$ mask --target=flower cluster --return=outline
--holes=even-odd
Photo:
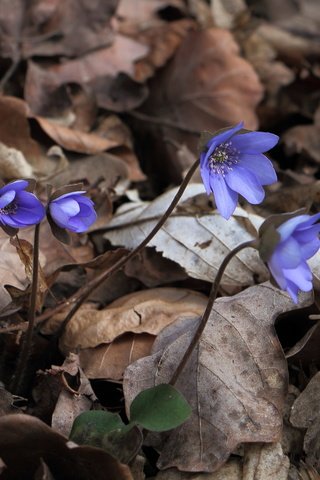
[[[15,233],[18,229],[27,227],[38,224],[42,221],[46,214],[45,208],[35,194],[29,191],[30,182],[26,180],[16,180],[0,188],[0,225],[9,233]],[[85,192],[79,190],[56,196],[49,200],[48,210],[51,222],[53,221],[58,227],[79,233],[87,230],[95,221],[97,217],[93,202],[88,198],[84,196]]]
[[[200,154],[200,170],[203,182],[208,195],[213,193],[217,209],[224,218],[229,219],[236,207],[238,199],[238,194],[242,195],[247,201],[253,204],[261,203],[265,195],[262,185],[269,185],[277,181],[277,177],[273,165],[263,153],[275,146],[280,138],[272,133],[262,132],[255,132],[241,133],[243,126],[242,122],[234,127],[225,130],[215,135],[206,143],[204,151]]]
[[[320,223],[316,223],[320,220],[320,213],[313,215],[297,215],[280,224],[276,230],[278,236],[278,240],[267,260],[268,267],[273,278],[281,289],[287,291],[296,304],[298,300],[298,291],[301,290],[305,292],[312,290],[312,274],[307,262],[319,250],[320,246],[319,234],[320,230]]]
[[[229,219],[236,207],[239,193],[250,203],[258,204],[263,201],[265,194],[263,186],[272,184],[278,180],[272,162],[263,154],[275,146],[279,139],[276,135],[266,132],[250,132],[243,130],[243,121],[237,125],[219,132],[207,139],[203,146],[200,156],[200,170],[203,182],[208,195],[213,194],[218,211],[225,219]],[[298,290],[310,291],[312,287],[312,274],[307,262],[320,248],[319,234],[320,230],[320,214],[311,216],[291,214],[289,220],[276,223],[272,226],[275,236],[261,235],[267,239],[261,243],[268,244],[268,259],[266,260],[264,253],[260,252],[261,257],[265,260],[274,280],[281,289],[287,291],[294,302],[297,302]]]

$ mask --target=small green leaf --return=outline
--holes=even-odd
[[[70,434],[70,439],[79,444],[85,444],[95,446],[100,446],[101,440],[99,439],[105,435],[105,434],[117,429],[121,429],[125,427],[119,415],[101,410],[93,410],[84,412],[75,418]]]
[[[74,421],[69,438],[80,445],[89,445],[103,449],[123,463],[128,463],[138,452],[141,447],[143,439],[142,434],[138,427],[134,425],[125,425],[122,421],[119,415],[104,411],[98,410],[85,412],[79,415]]]
[[[161,384],[145,390],[139,393],[132,402],[130,409],[130,420],[140,425],[144,428],[153,431],[165,431],[175,428],[185,422],[193,411],[181,393],[172,386],[167,384]]]

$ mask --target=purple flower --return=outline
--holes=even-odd
[[[320,218],[320,213],[312,216],[308,215],[301,215],[291,218],[280,225],[276,230],[280,236],[280,238],[271,256],[267,262],[270,272],[281,289],[287,291],[296,304],[298,301],[297,297],[299,289],[306,292],[312,290],[312,274],[306,261],[310,258],[319,250],[320,246],[319,234],[320,230],[320,223],[316,223]]]
[[[45,210],[43,206],[36,196],[28,191],[24,191],[29,186],[29,182],[25,180],[17,180],[6,185],[0,189],[0,221],[4,228],[9,227],[16,229],[27,227],[41,222],[45,215]]]
[[[268,185],[276,182],[277,178],[275,171],[271,162],[263,153],[275,146],[280,138],[272,133],[260,132],[237,133],[243,128],[243,121],[234,127],[225,130],[212,137],[206,144],[206,150],[200,154],[200,170],[203,182],[208,195],[213,192],[217,208],[221,215],[227,219],[231,216],[237,206],[238,194],[242,195],[247,201],[253,204],[259,204],[264,200],[265,192],[261,185]]]
[[[51,218],[57,226],[63,229],[67,229],[73,232],[80,233],[85,231],[96,221],[97,215],[94,209],[94,204],[91,199],[84,196],[85,191],[74,191],[62,195],[56,198],[49,203],[49,209]]]

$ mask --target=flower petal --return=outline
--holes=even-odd
[[[210,183],[212,191],[213,191],[216,205],[219,212],[225,219],[229,219],[235,209],[238,199],[238,194],[227,186],[225,181],[223,177],[219,175],[212,175],[210,178]]]
[[[312,274],[308,265],[304,262],[294,269],[285,269],[284,272],[285,277],[296,285],[301,290],[306,292],[311,290],[313,288],[312,281]]]
[[[286,290],[289,294],[294,303],[297,304],[298,302],[298,294],[299,290],[298,286],[293,283],[292,281],[288,280]]]
[[[313,240],[307,243],[301,244],[300,243],[300,248],[302,256],[303,259],[306,260],[310,259],[312,257],[316,254],[320,247],[320,242],[319,238],[314,238]]]
[[[304,223],[309,220],[309,215],[301,215],[294,217],[286,221],[277,228],[277,230],[280,235],[280,240],[283,241],[285,240],[292,235],[295,230],[302,224],[300,223]]]
[[[287,282],[284,275],[283,271],[280,267],[274,254],[273,254],[268,262],[268,267],[273,277],[278,284],[281,289],[285,290],[287,286]]]
[[[1,209],[5,207],[13,201],[16,195],[16,193],[14,190],[10,190],[1,195],[0,200],[0,207]]]
[[[250,132],[236,135],[232,140],[233,146],[237,148],[241,152],[250,154],[261,153],[268,151],[272,148],[278,143],[279,139],[277,135],[271,133],[265,132]]]
[[[240,166],[237,166],[225,176],[225,180],[228,186],[233,190],[237,192],[243,196],[247,201],[253,204],[258,204],[262,202],[264,198],[265,193],[259,181],[255,175],[250,171]]]
[[[247,169],[253,173],[258,179],[262,185],[269,185],[275,183],[277,180],[277,176],[274,168],[271,161],[263,154],[242,154],[240,156],[239,165]]]
[[[51,202],[49,205],[49,209],[51,216],[55,223],[62,228],[66,228],[68,226],[69,218],[69,217],[63,209],[55,202]]]
[[[318,237],[320,230],[320,222],[319,224],[313,225],[301,230],[298,228],[292,234],[296,240],[303,244],[303,243],[307,243]]]
[[[17,222],[17,228],[21,228],[23,225],[27,226],[36,224],[40,222],[43,218],[45,214],[45,211],[41,209],[37,210],[38,209],[27,209],[20,207],[16,213],[10,215],[12,219],[16,222]]]
[[[273,255],[275,260],[279,266],[283,269],[292,269],[297,268],[303,259],[299,243],[292,237],[289,237],[285,242],[281,242],[277,245]]]
[[[51,202],[54,204],[56,203],[68,216],[68,217],[72,217],[76,215],[80,212],[80,208],[79,204],[75,199],[71,198],[65,198],[63,199],[59,199],[55,201]]]
[[[234,135],[240,130],[243,128],[244,123],[242,122],[241,122],[232,128],[224,130],[223,132],[212,137],[207,143],[208,151],[206,152],[206,156],[207,158],[212,154],[216,147],[226,142]]]
[[[1,188],[0,189],[0,195],[1,195],[6,192],[12,190],[17,191],[24,190],[29,184],[29,182],[25,180],[17,180],[12,182],[11,182]]]

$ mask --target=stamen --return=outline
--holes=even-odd
[[[224,176],[229,172],[233,170],[233,166],[239,162],[240,151],[233,146],[231,142],[223,143],[216,148],[210,156],[208,161],[209,167],[213,173],[218,174]]]
[[[18,208],[17,204],[14,201],[12,202],[6,206],[4,208],[0,209],[0,214],[3,215],[9,215],[14,214],[17,212]]]

